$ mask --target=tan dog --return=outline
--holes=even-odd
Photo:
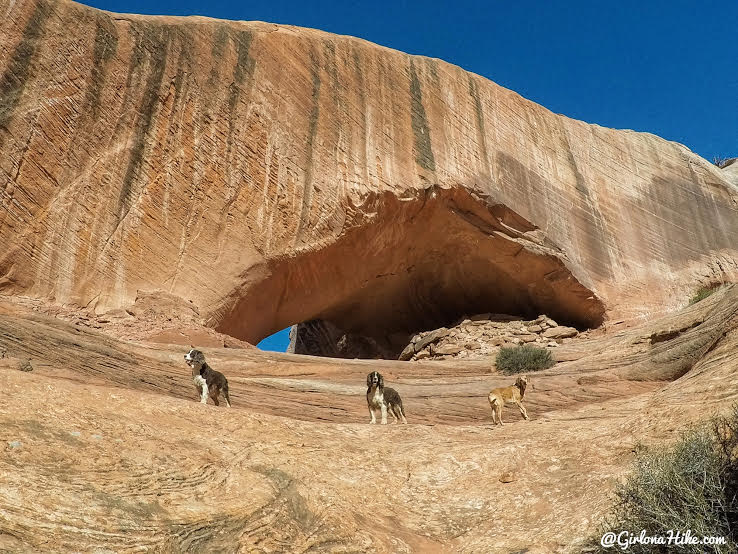
[[[489,393],[488,398],[492,411],[493,424],[503,424],[501,417],[502,409],[506,403],[514,403],[519,409],[524,419],[529,420],[525,407],[522,404],[528,382],[528,378],[525,376],[518,377],[513,386],[496,388]]]

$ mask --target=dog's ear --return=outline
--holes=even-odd
[[[371,387],[371,379],[372,373],[368,373],[370,374],[367,374],[366,383],[367,381],[367,386],[368,388]]]
[[[380,373],[379,376],[379,388],[382,389],[384,388],[384,379],[382,375]]]

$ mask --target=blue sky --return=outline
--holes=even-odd
[[[375,0],[371,2],[271,0],[232,2],[221,0],[92,0],[84,3],[109,11],[175,15],[198,15],[237,20],[258,20],[317,28],[330,32],[356,36],[406,52],[440,58],[495,81],[561,114],[610,127],[647,131],[684,144],[709,160],[715,156],[738,157],[738,41],[736,37],[738,1],[634,0],[605,1],[591,0],[501,0],[440,2],[434,1]],[[270,349],[285,350],[285,332],[269,342]]]
[[[289,343],[289,328],[278,332],[264,339],[257,344],[258,347],[263,350],[281,352],[285,352]]]

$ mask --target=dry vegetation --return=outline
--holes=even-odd
[[[507,375],[517,374],[525,372],[538,371],[552,367],[555,363],[550,351],[546,349],[530,345],[521,345],[523,346],[501,348],[496,360],[496,366],[498,370]]]
[[[695,537],[724,537],[727,544],[719,545],[694,544],[682,546],[680,552],[695,553],[709,552],[732,553],[738,552],[738,409],[736,404],[729,416],[717,418],[711,424],[685,431],[681,437],[673,446],[646,449],[636,458],[631,475],[615,490],[615,503],[598,533],[592,538],[589,552],[607,552],[613,550],[599,545],[600,537],[607,532],[619,533],[626,531],[633,537],[645,529],[648,536],[668,536],[669,532],[690,530]],[[674,545],[635,544],[629,547],[629,551],[638,554],[670,551]]]

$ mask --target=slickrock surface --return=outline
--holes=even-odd
[[[0,301],[19,313],[33,312],[54,317],[81,327],[97,330],[121,339],[169,344],[235,348],[255,348],[251,344],[218,332],[205,325],[200,317],[196,307],[176,296],[161,291],[139,292],[135,302],[127,309],[110,310],[103,315],[98,315],[87,309],[79,309],[68,305],[48,304],[38,299],[26,297],[13,297],[0,295]]]
[[[637,443],[648,445],[672,439],[685,425],[725,409],[738,399],[738,287],[730,286],[673,316],[559,346],[560,364],[533,375],[525,401],[532,420],[524,422],[514,410],[505,408],[503,428],[492,428],[485,393],[512,380],[490,372],[486,363],[460,360],[431,362],[351,361],[221,348],[205,349],[209,361],[230,378],[233,409],[199,405],[182,358],[184,348],[123,342],[83,326],[32,313],[13,303],[0,303],[0,346],[9,356],[0,360],[0,385],[6,394],[0,406],[0,550],[15,552],[125,551],[140,547],[155,551],[326,552],[577,552],[579,541],[591,532],[608,506],[608,493],[626,469]],[[364,394],[365,373],[378,368],[404,397],[409,425],[368,426]],[[13,367],[11,358],[31,358],[35,371],[26,374]]]
[[[682,146],[648,134],[602,128],[557,115],[485,79],[438,60],[411,56],[349,37],[275,24],[110,14],[64,0],[0,0],[0,290],[93,309],[98,313],[132,306],[140,290],[162,290],[192,302],[207,325],[252,343],[288,325],[316,319],[328,321],[343,331],[389,342],[399,352],[414,333],[447,325],[462,314],[486,311],[534,316],[544,312],[563,324],[597,325],[604,315],[628,319],[675,309],[697,285],[734,280],[738,274],[738,190],[727,174]]]

